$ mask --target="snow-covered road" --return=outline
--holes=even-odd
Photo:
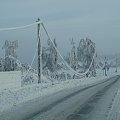
[[[37,98],[33,100],[28,101],[8,109],[7,111],[0,114],[0,120],[63,120],[72,115],[78,108],[80,109],[89,98],[97,93],[105,87],[118,80],[119,77],[117,75],[116,77],[103,81],[101,84],[93,85],[85,87],[85,86],[82,88],[78,86],[78,87],[73,88],[64,90],[57,92],[53,95],[46,96],[41,98],[42,97]]]
[[[82,109],[79,106],[78,108],[75,112],[68,117],[67,116],[67,120],[120,120],[120,105],[119,107],[120,101],[120,79],[118,79],[118,81],[111,84],[107,86],[103,89],[100,91],[90,99],[89,100],[84,106]]]

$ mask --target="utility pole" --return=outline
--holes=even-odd
[[[117,72],[117,55],[116,58],[116,71],[114,72]]]
[[[42,71],[42,48],[40,34],[40,23],[38,23],[37,30],[37,34],[38,48],[38,83],[41,83]],[[39,17],[38,20],[35,22],[40,22],[40,21]]]
[[[77,66],[76,53],[75,43],[73,39],[73,37],[71,42],[72,48],[72,52],[71,50],[72,54],[71,52],[72,56],[71,55],[72,58],[72,66],[75,71],[76,71]]]
[[[105,56],[105,76],[107,76],[107,61]]]

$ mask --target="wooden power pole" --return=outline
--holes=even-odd
[[[37,34],[38,48],[38,83],[41,83],[42,71],[42,48],[40,34],[40,23],[38,23],[37,30]],[[38,18],[37,22],[40,22],[40,19]]]
[[[116,68],[115,72],[117,72],[117,63],[118,59],[117,61],[117,55],[116,57]]]
[[[107,60],[105,56],[105,76],[107,76]]]

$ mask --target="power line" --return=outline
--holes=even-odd
[[[41,23],[41,21],[40,21],[27,25],[17,27],[5,28],[0,28],[0,31],[8,31],[13,30],[24,29],[32,26],[37,25]]]
[[[65,61],[63,57],[56,46],[55,45],[49,34],[46,29],[43,23],[44,22],[42,22],[39,20],[34,23],[28,25],[16,27],[8,28],[0,28],[0,31],[8,31],[13,30],[22,29],[30,27],[34,25],[41,25],[43,28],[48,38],[51,42],[53,45],[53,46],[59,55],[62,59],[65,65],[75,74],[82,77],[83,76],[85,76],[89,71],[92,66],[93,63],[96,55],[96,51],[95,50],[90,66],[89,64],[89,68],[85,71],[87,72],[81,73],[79,73],[77,72],[69,66],[69,64]],[[36,50],[32,60],[31,65],[30,65],[32,69],[32,65],[35,59],[36,54],[37,52],[37,48]],[[38,39],[40,39],[40,35],[42,34],[38,33]],[[41,51],[42,53],[42,46],[40,49],[40,53]],[[41,53],[40,54],[39,56],[38,54],[38,58],[40,58]],[[37,41],[37,45],[38,47],[38,42],[40,41]],[[43,64],[39,62],[41,61],[37,62],[41,64]],[[43,69],[41,67],[40,65],[40,69]],[[43,73],[39,73],[37,74],[41,74]]]
[[[58,53],[64,62],[65,64],[73,73],[78,75],[79,76],[85,76],[89,71],[92,66],[92,65],[94,61],[94,59],[96,55],[96,50],[94,53],[91,63],[89,67],[85,73],[79,73],[72,69],[64,59],[59,51],[55,45],[49,34],[46,29],[43,23],[41,23],[43,27],[43,29],[44,29],[46,34],[48,37],[48,38],[52,43],[55,49]]]

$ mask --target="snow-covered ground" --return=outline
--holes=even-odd
[[[25,84],[30,84],[30,85],[25,86],[24,84],[23,87],[14,89],[6,89],[0,90],[0,112],[7,109],[7,108],[28,100],[33,99],[37,97],[41,97],[47,95],[53,94],[62,90],[65,89],[71,88],[79,86],[87,86],[93,84],[95,84],[102,81],[107,78],[111,77],[111,75],[119,74],[119,72],[115,74],[115,68],[112,68],[114,69],[110,69],[107,73],[108,75],[107,77],[103,76],[103,71],[101,70],[97,70],[97,77],[87,78],[78,79],[74,79],[62,81],[57,80],[53,81],[49,81],[49,80],[43,77],[43,82],[40,84],[35,84],[37,82],[37,76],[29,74],[28,75],[28,82]],[[29,81],[30,78],[32,80],[34,77],[34,81]],[[31,84],[33,82],[34,84]],[[118,70],[119,71],[119,68]]]
[[[114,97],[111,108],[109,111],[107,118],[107,120],[120,120],[120,89],[119,87]]]
[[[6,72],[8,71],[4,72],[0,72],[0,89],[11,88],[16,88],[21,87],[21,71],[12,71]]]
[[[82,109],[77,109],[79,110],[69,117],[72,119],[66,119],[68,120],[72,120],[77,117],[78,118],[74,120],[80,120],[78,119],[83,120],[120,120],[120,105],[119,107],[120,101],[120,93],[119,89],[120,83],[120,78],[115,82],[111,84],[112,85],[106,87],[100,91],[95,95],[86,103]]]
[[[110,68],[107,72],[107,74],[108,76],[112,74],[117,73],[115,72],[116,70],[115,66],[114,68]],[[97,69],[97,76],[104,76],[105,75],[105,71],[100,69]],[[120,68],[117,68],[117,72],[119,73],[120,73]]]
[[[9,108],[5,111],[0,113],[0,118],[2,118],[2,120],[54,120],[66,120],[65,118],[74,112],[79,106],[80,109],[81,105],[82,105],[87,102],[87,100],[104,88],[106,86],[110,86],[108,85],[113,84],[114,81],[118,80],[119,77],[118,76],[108,79],[99,81],[99,82],[103,81],[102,84],[92,85],[94,83],[87,85],[75,87],[71,88],[63,89],[59,91],[56,94],[54,91],[54,94],[50,94],[46,96],[39,97],[20,104],[17,104],[16,106]]]
[[[49,82],[47,81],[40,84],[38,84],[28,85],[20,88],[14,89],[5,89],[0,91],[0,111],[3,111],[12,106],[14,106],[21,103],[26,101],[32,99],[39,97],[42,97],[47,95],[51,95],[62,90],[75,87],[79,86],[81,87],[85,86],[84,87],[101,82],[108,78],[117,74],[118,74],[120,73],[115,73],[112,75],[110,75],[106,77],[104,76],[100,76],[100,75],[96,77],[89,78],[75,79],[68,80],[64,81],[57,81],[53,82],[55,81],[50,82],[49,80]]]

